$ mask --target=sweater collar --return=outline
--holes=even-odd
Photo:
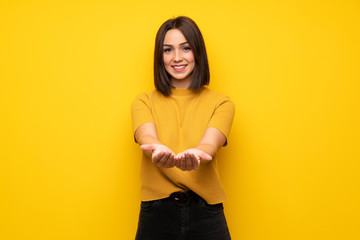
[[[171,96],[180,96],[191,95],[195,95],[201,92],[204,88],[204,87],[199,88],[201,89],[192,90],[194,89],[182,88],[171,88],[172,94],[171,92]]]

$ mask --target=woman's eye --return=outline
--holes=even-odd
[[[165,52],[170,52],[171,50],[171,48],[166,48],[162,50]]]
[[[183,48],[184,51],[188,51],[192,49],[188,46]]]

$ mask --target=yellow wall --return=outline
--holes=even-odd
[[[139,209],[140,185],[139,181],[140,151],[133,141],[131,130],[130,103],[138,93],[152,89],[152,58],[155,34],[161,23],[174,16],[185,15],[192,17],[201,28],[207,45],[212,77],[211,88],[229,94],[236,104],[236,115],[228,147],[222,150],[221,175],[230,200],[224,204],[233,239],[252,240],[301,240],[306,239],[347,240],[360,239],[359,220],[360,99],[360,2],[353,0],[265,1],[179,1],[112,1],[108,0],[78,1],[4,1],[0,1],[0,161],[0,240],[99,240],[134,239]]]

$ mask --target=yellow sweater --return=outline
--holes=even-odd
[[[177,154],[187,149],[196,147],[208,127],[214,127],[221,131],[227,138],[230,130],[234,115],[234,105],[228,97],[204,87],[196,91],[187,89],[175,88],[170,96],[166,97],[156,90],[138,95],[132,104],[132,115],[133,131],[143,124],[149,122],[155,123],[159,140]],[[194,191],[210,204],[220,203],[227,199],[226,195],[219,177],[217,162],[216,154],[210,162],[201,164],[198,170],[187,171],[183,171],[175,167],[168,169],[160,168],[152,162],[150,158],[143,154],[141,168],[141,201],[147,201],[165,198],[175,191],[188,190]]]

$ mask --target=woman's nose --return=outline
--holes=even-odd
[[[174,59],[172,60],[177,61],[181,61],[182,60],[182,56],[181,51],[177,50],[175,51],[174,52]]]

